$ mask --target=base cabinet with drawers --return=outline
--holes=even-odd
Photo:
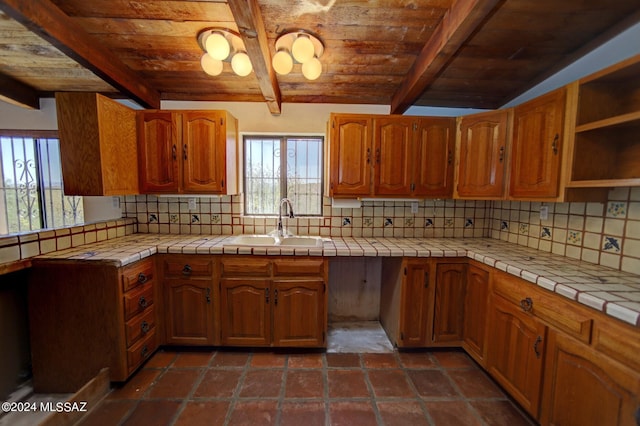
[[[320,257],[268,258],[249,256],[224,256],[220,262],[220,280],[221,344],[232,346],[320,347],[326,346],[327,317],[327,261]]]
[[[151,356],[158,346],[157,326],[158,322],[156,306],[157,290],[154,258],[148,258],[124,267],[102,262],[50,261],[34,261],[28,283],[29,313],[34,391],[45,393],[72,393],[77,391],[104,368],[109,367],[110,381],[124,381],[147,359]]]

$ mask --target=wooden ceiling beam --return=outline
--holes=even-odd
[[[54,4],[48,0],[0,0],[0,9],[5,13],[54,46],[72,59],[93,72],[109,84],[144,107],[155,108],[160,108],[160,93],[152,87],[136,73],[130,69],[115,55],[109,50],[101,45],[100,41],[83,30],[77,23]]]
[[[265,27],[257,0],[228,0],[228,4],[236,22],[251,61],[255,75],[258,81],[260,89],[270,111],[272,115],[281,115],[281,93],[275,73],[271,65],[271,59]]]
[[[0,73],[0,100],[4,100],[12,104],[31,109],[40,109],[39,100],[39,96],[36,90],[29,86],[9,76]]]
[[[460,47],[481,24],[501,0],[456,0],[445,14],[435,30],[421,51],[407,75],[392,98],[390,110],[392,114],[403,114],[423,92],[436,78],[438,74],[452,58]]]

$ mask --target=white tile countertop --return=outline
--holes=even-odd
[[[335,238],[323,241],[323,247],[313,248],[269,247],[247,247],[230,245],[231,240],[238,235],[209,236],[195,235],[135,234],[38,256],[35,260],[44,259],[50,260],[107,261],[121,267],[157,253],[194,254],[305,255],[334,257],[339,256],[467,257],[522,278],[541,287],[576,301],[633,325],[640,327],[640,276],[577,260],[489,238]]]

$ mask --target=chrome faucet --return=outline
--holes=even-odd
[[[277,227],[277,234],[279,237],[283,237],[284,235],[283,227],[282,222],[282,208],[283,204],[287,204],[288,205],[289,213],[289,218],[294,218],[294,214],[291,202],[288,198],[283,198],[280,200],[279,207],[279,213]]]

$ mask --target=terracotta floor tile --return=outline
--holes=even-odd
[[[422,408],[418,402],[408,401],[404,401],[400,402],[378,402],[377,404],[379,412],[386,426],[416,426],[429,425]]]
[[[343,368],[361,368],[360,355],[353,353],[327,353],[326,358],[328,367]]]
[[[285,398],[324,398],[324,384],[323,375],[321,370],[289,370],[286,379]]]
[[[141,399],[145,393],[161,373],[161,370],[147,369],[142,369],[132,376],[129,381],[120,386],[113,389],[107,398],[110,399]]]
[[[334,402],[329,405],[330,424],[333,426],[376,425],[377,421],[373,407],[370,402]]]
[[[382,354],[376,353],[367,353],[362,355],[363,362],[366,368],[397,368],[400,366],[396,357],[395,353],[386,353]]]
[[[172,424],[171,423],[181,404],[181,401],[163,400],[165,401],[143,401],[139,402],[136,408],[123,424],[124,425],[138,426],[143,425],[150,425],[159,426]]]
[[[492,425],[499,426],[505,425],[512,426],[529,426],[533,424],[524,416],[520,413],[510,401],[506,400],[504,401],[470,401],[470,403],[480,415],[487,425],[492,426]]]
[[[452,370],[448,371],[448,374],[453,380],[459,388],[463,395],[468,398],[495,398],[506,397],[498,386],[480,370],[475,368],[473,369],[466,369]]]
[[[235,426],[253,426],[272,425],[276,424],[278,401],[243,401],[236,403],[228,424]]]
[[[409,370],[408,375],[421,397],[450,397],[459,396],[457,391],[453,387],[444,373],[439,370]]]
[[[151,388],[149,393],[147,394],[147,398],[186,398],[193,388],[202,371],[193,369],[170,369],[163,374]]]
[[[424,401],[428,412],[435,424],[435,426],[480,426],[481,422],[478,417],[477,413],[464,401]]]
[[[232,397],[242,374],[242,370],[236,369],[208,369],[205,374],[200,384],[194,393],[194,397],[199,398],[228,398]]]
[[[325,408],[325,404],[322,402],[284,402],[282,405],[280,423],[281,426],[324,426],[326,417]]]
[[[284,367],[288,355],[272,353],[254,353],[251,359],[250,367],[265,368]]]
[[[444,368],[463,368],[476,367],[476,365],[468,355],[461,351],[435,351],[431,354],[436,360],[438,364]]]
[[[188,402],[184,409],[176,421],[175,426],[199,426],[220,425],[224,424],[225,419],[230,403],[226,401],[206,401],[204,402]]]
[[[210,351],[211,352],[185,352],[179,354],[174,362],[171,367],[173,368],[192,367],[207,367],[215,353]]]
[[[385,370],[372,370],[368,371],[369,380],[373,388],[374,394],[377,398],[386,397],[394,397],[413,398],[418,397],[410,385],[403,370]]]
[[[289,355],[288,360],[288,368],[323,368],[323,354],[317,353],[310,353],[308,354],[295,354]]]
[[[153,355],[146,363],[143,368],[164,368],[169,366],[174,361],[178,354],[177,352],[173,351],[168,351],[160,350]]]
[[[105,400],[103,403],[91,410],[78,426],[106,426],[117,425],[133,407],[136,403],[136,401],[124,400]]]
[[[429,353],[425,352],[399,352],[398,354],[402,365],[407,368],[432,368],[436,366],[436,363],[433,358]]]
[[[246,375],[240,393],[240,397],[247,398],[254,398],[275,397],[279,396],[282,385],[283,370],[278,369],[274,370],[270,369],[260,369],[256,370],[250,370]]]
[[[217,352],[214,357],[210,365],[212,367],[244,367],[247,363],[251,353],[229,352]]]
[[[370,397],[369,392],[365,380],[364,372],[361,370],[330,370],[327,372],[328,376],[328,393],[330,398],[349,398]]]

